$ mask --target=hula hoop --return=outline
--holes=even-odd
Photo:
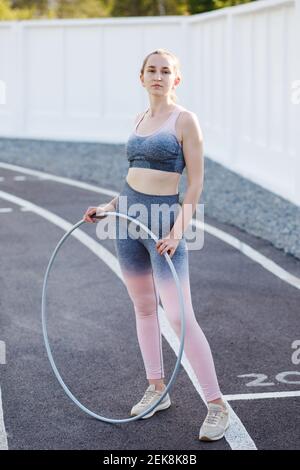
[[[46,294],[48,277],[55,258],[64,241],[70,236],[72,232],[82,224],[86,222],[83,218],[73,226],[61,239],[54,250],[48,264],[44,278],[42,296],[42,327],[44,340],[47,353],[51,366],[56,377],[65,392],[74,403],[82,410],[91,416],[99,420],[113,424],[118,423],[123,423],[133,421],[139,419],[154,409],[166,395],[170,389],[178,373],[183,352],[185,332],[185,320],[183,294],[177,273],[171,260],[167,252],[164,255],[168,263],[175,281],[179,297],[181,320],[181,332],[179,353],[177,359],[171,378],[161,396],[155,403],[143,412],[130,418],[122,419],[107,418],[97,414],[87,408],[73,395],[64,382],[55,364],[49,343],[47,330],[46,317]],[[158,238],[144,224],[125,214],[114,212],[104,212],[102,214],[113,215],[133,221],[137,225],[138,225],[148,232],[154,241],[157,242]],[[104,215],[99,217],[95,216],[96,219],[105,219]]]

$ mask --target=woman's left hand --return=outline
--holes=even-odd
[[[156,247],[159,254],[163,255],[166,251],[171,258],[174,254],[180,241],[180,239],[176,239],[171,237],[172,238],[164,238],[160,240],[156,243]]]

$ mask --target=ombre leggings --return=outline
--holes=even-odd
[[[181,331],[181,319],[177,288],[172,273],[164,255],[159,254],[156,248],[156,242],[134,223],[120,217],[116,217],[116,228],[115,247],[124,280],[135,310],[137,336],[146,372],[147,379],[157,379],[164,378],[164,369],[161,336],[158,314],[159,296],[166,316],[179,339]],[[184,296],[186,331],[184,345],[184,352],[192,367],[197,377],[207,402],[222,397],[218,383],[213,358],[209,344],[195,317],[191,298],[188,261],[188,249],[184,236],[180,241],[171,259],[177,272]],[[117,200],[116,211],[128,215],[144,224],[160,239],[165,237],[171,230],[180,208],[179,195],[150,195],[135,190],[126,182]]]

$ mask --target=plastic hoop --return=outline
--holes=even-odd
[[[151,411],[159,404],[169,391],[179,371],[184,346],[185,328],[185,320],[183,294],[177,273],[171,260],[167,252],[164,255],[168,263],[175,281],[179,296],[181,319],[181,332],[179,353],[177,359],[171,378],[161,396],[155,403],[143,412],[130,418],[121,419],[107,418],[97,414],[87,408],[73,395],[64,382],[58,370],[54,361],[49,343],[46,322],[46,296],[48,277],[55,258],[64,241],[70,236],[73,231],[85,222],[83,218],[73,226],[61,239],[54,250],[48,264],[44,278],[42,294],[42,327],[44,340],[48,357],[52,368],[55,375],[65,392],[74,403],[82,410],[96,419],[113,424],[133,421],[139,419]],[[110,215],[115,215],[132,221],[148,232],[152,239],[156,242],[158,241],[156,235],[143,224],[137,220],[125,214],[114,212],[103,212],[103,214]],[[105,216],[99,217],[92,217],[100,220],[105,218]]]

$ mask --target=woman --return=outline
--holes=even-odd
[[[175,103],[174,89],[180,82],[179,60],[173,54],[163,48],[146,55],[140,74],[141,84],[148,92],[150,105],[147,111],[136,117],[135,128],[126,145],[129,168],[124,187],[120,194],[109,203],[98,207],[89,207],[84,216],[84,220],[91,223],[96,221],[91,217],[106,211],[114,211],[126,213],[133,217],[129,210],[136,203],[146,210],[141,210],[136,218],[149,228],[159,239],[157,243],[149,236],[137,235],[136,224],[128,230],[128,220],[119,217],[116,223],[117,230],[115,246],[124,280],[135,310],[137,334],[149,385],[141,401],[131,408],[131,416],[139,414],[157,401],[165,388],[161,338],[158,317],[158,302],[160,297],[166,315],[177,336],[180,337],[181,322],[177,290],[171,271],[163,255],[167,252],[171,258],[179,278],[183,290],[185,305],[186,330],[184,352],[195,372],[203,391],[207,403],[208,413],[199,431],[199,439],[208,441],[221,439],[229,425],[229,407],[223,400],[217,379],[210,347],[204,334],[196,320],[192,304],[189,279],[188,252],[184,234],[192,217],[202,191],[203,179],[203,141],[200,127],[196,115]],[[182,206],[179,203],[178,187],[180,176],[186,165],[188,186]],[[142,418],[149,418],[157,411],[169,408],[171,404],[169,393],[157,407]],[[150,212],[156,207],[164,207],[164,215],[169,215],[169,226],[164,217],[162,222]],[[121,228],[126,236],[119,237]]]

